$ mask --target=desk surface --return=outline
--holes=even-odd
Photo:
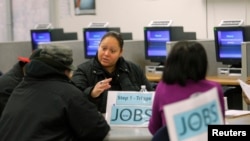
[[[236,80],[239,78],[235,77],[236,78],[230,77],[227,78],[225,77],[211,76],[207,76],[206,79],[209,80],[217,82],[223,85],[239,85],[239,82]]]
[[[211,76],[207,76],[207,80],[209,80],[217,82],[223,85],[239,85],[238,81],[236,80],[239,78],[235,77],[225,77]],[[146,76],[149,81],[158,82],[161,80],[161,74],[146,74]]]
[[[111,129],[107,136],[105,137],[104,141],[151,141],[152,137],[151,133],[147,130],[149,129],[145,127],[111,127]]]
[[[111,129],[107,136],[105,137],[104,141],[151,141],[152,137],[153,137],[146,127],[111,127]],[[233,118],[225,118],[226,124],[245,124],[249,125],[250,123],[250,114],[246,115],[245,115]]]

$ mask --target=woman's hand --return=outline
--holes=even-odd
[[[112,78],[107,78],[109,79],[105,79],[101,81],[100,81],[97,83],[96,84],[93,89],[91,93],[91,96],[94,98],[99,97],[102,92],[103,94],[103,92],[111,87],[110,83],[112,80]]]

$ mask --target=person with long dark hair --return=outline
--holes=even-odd
[[[224,98],[222,87],[219,83],[207,80],[206,79],[207,70],[208,64],[207,56],[206,52],[204,48],[199,42],[195,41],[179,41],[172,47],[165,63],[161,81],[158,84],[156,88],[155,95],[152,107],[152,115],[150,118],[148,128],[150,132],[154,135],[159,129],[167,125],[164,114],[163,106],[177,102],[182,100],[187,99],[193,94],[197,92],[204,92],[209,90],[214,87],[217,88],[220,105],[223,117],[224,115]]]

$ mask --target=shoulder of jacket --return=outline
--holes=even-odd
[[[139,65],[134,63],[130,61],[127,61],[128,66],[132,69],[136,71],[138,70],[142,70],[141,69]]]
[[[92,65],[93,67],[93,60],[91,59],[92,60],[88,60],[82,63],[77,67],[81,68],[85,68],[83,69],[90,68]]]

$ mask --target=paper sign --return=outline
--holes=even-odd
[[[250,98],[250,86],[246,83],[243,81],[239,79],[238,80],[238,81],[243,91],[247,97],[249,100]]]
[[[197,96],[164,106],[164,112],[167,123],[168,130],[171,141],[206,141],[207,139],[207,133],[208,125],[211,124],[224,124],[223,122],[223,118],[218,98],[218,94],[216,88],[214,88],[206,92],[198,94]]]
[[[147,127],[149,119],[152,113],[152,105],[154,96],[154,92],[149,92],[119,91],[109,91],[108,94],[107,104],[106,111],[106,119],[110,125],[110,126],[131,127]]]
[[[225,112],[225,116],[228,118],[233,118],[241,116],[248,115],[250,114],[250,111],[246,110],[228,110]]]
[[[125,92],[121,92],[117,94],[116,103],[118,105],[140,105],[151,106],[152,104],[152,93],[144,93],[146,92],[142,93],[143,92],[136,93],[138,92],[134,93],[135,92],[129,93],[127,92],[123,93]]]
[[[110,124],[113,125],[147,125],[150,117],[152,113],[151,107],[145,106],[120,106],[114,105],[113,107],[112,105],[111,115]]]

